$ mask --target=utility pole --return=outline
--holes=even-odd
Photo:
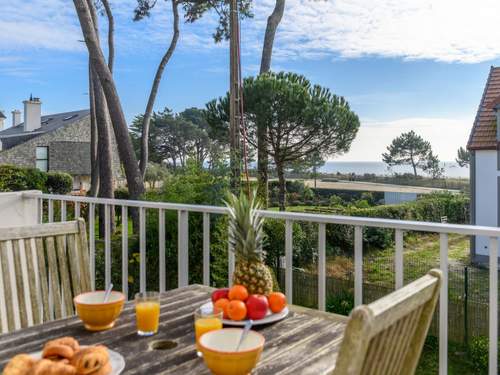
[[[240,191],[241,179],[241,159],[240,139],[241,107],[241,97],[240,80],[241,74],[240,70],[239,35],[239,25],[237,0],[231,0],[230,5],[230,129],[229,133],[230,137],[230,162],[231,176],[230,181],[231,189],[234,194],[238,195]]]

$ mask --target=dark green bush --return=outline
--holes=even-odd
[[[227,188],[227,181],[201,169],[188,169],[182,174],[168,176],[161,190],[151,191],[144,194],[143,199],[152,201],[212,205],[220,206]],[[227,284],[227,253],[228,249],[227,240],[227,219],[225,215],[210,215],[211,223],[211,285],[221,286]],[[146,210],[146,258],[147,268],[146,275],[148,290],[159,290],[159,219],[158,210]],[[203,233],[203,215],[199,213],[189,213],[189,284],[201,283],[203,271],[202,265]],[[177,242],[178,220],[176,211],[166,210],[165,215],[165,235],[166,283],[168,289],[177,287],[178,274],[177,269]],[[132,235],[131,230],[129,240],[129,291],[131,296],[139,290],[139,243],[137,234]],[[113,238],[112,255],[113,285],[121,285],[120,271],[121,259],[121,251],[120,228]],[[96,269],[99,285],[103,286],[104,266],[103,245],[101,244],[96,254]],[[114,269],[118,270],[115,275]]]
[[[66,194],[71,192],[73,183],[72,177],[69,174],[60,172],[49,172],[47,175],[47,180],[46,185],[48,193],[57,194]]]
[[[327,298],[326,305],[326,311],[346,316],[348,316],[354,307],[354,295],[351,291],[343,290],[341,292],[332,294]]]
[[[130,195],[127,188],[119,187],[121,188],[117,188],[114,192],[114,198],[117,199],[121,199],[126,200],[130,199]]]
[[[472,362],[476,370],[480,374],[487,374],[488,370],[489,340],[488,337],[482,336],[472,338],[469,350],[469,354]]]
[[[26,168],[10,165],[0,165],[0,191],[10,191],[33,190],[33,189],[38,190],[46,191],[46,186],[47,174],[34,168]]]
[[[47,173],[41,171],[35,168],[25,168],[24,170],[28,181],[27,186],[29,190],[35,190],[48,191],[46,186],[48,178]]]

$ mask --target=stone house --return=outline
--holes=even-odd
[[[64,172],[70,174],[73,178],[73,186],[75,190],[82,189],[87,190],[90,185],[91,164],[90,151],[90,140],[91,126],[89,109],[41,116],[41,102],[37,97],[24,101],[24,122],[21,122],[21,112],[17,110],[12,111],[12,126],[5,129],[3,124],[5,117],[1,112],[0,119],[0,164],[8,164],[21,166],[34,167],[47,172]],[[116,181],[121,177],[121,169],[116,144],[113,137],[113,168]]]

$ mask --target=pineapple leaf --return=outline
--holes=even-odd
[[[228,193],[225,202],[228,209],[229,221],[229,241],[232,250],[235,254],[237,261],[256,262],[262,262],[264,255],[263,244],[265,237],[263,229],[264,219],[259,213],[261,205],[257,197],[256,190],[253,190],[249,198],[242,192],[238,198],[233,193]]]

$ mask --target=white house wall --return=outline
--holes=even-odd
[[[498,185],[497,181],[500,174],[497,168],[497,152],[493,150],[479,150],[475,152],[475,183],[476,225],[480,225],[498,227]],[[489,255],[489,238],[477,235],[476,240],[476,255]]]

